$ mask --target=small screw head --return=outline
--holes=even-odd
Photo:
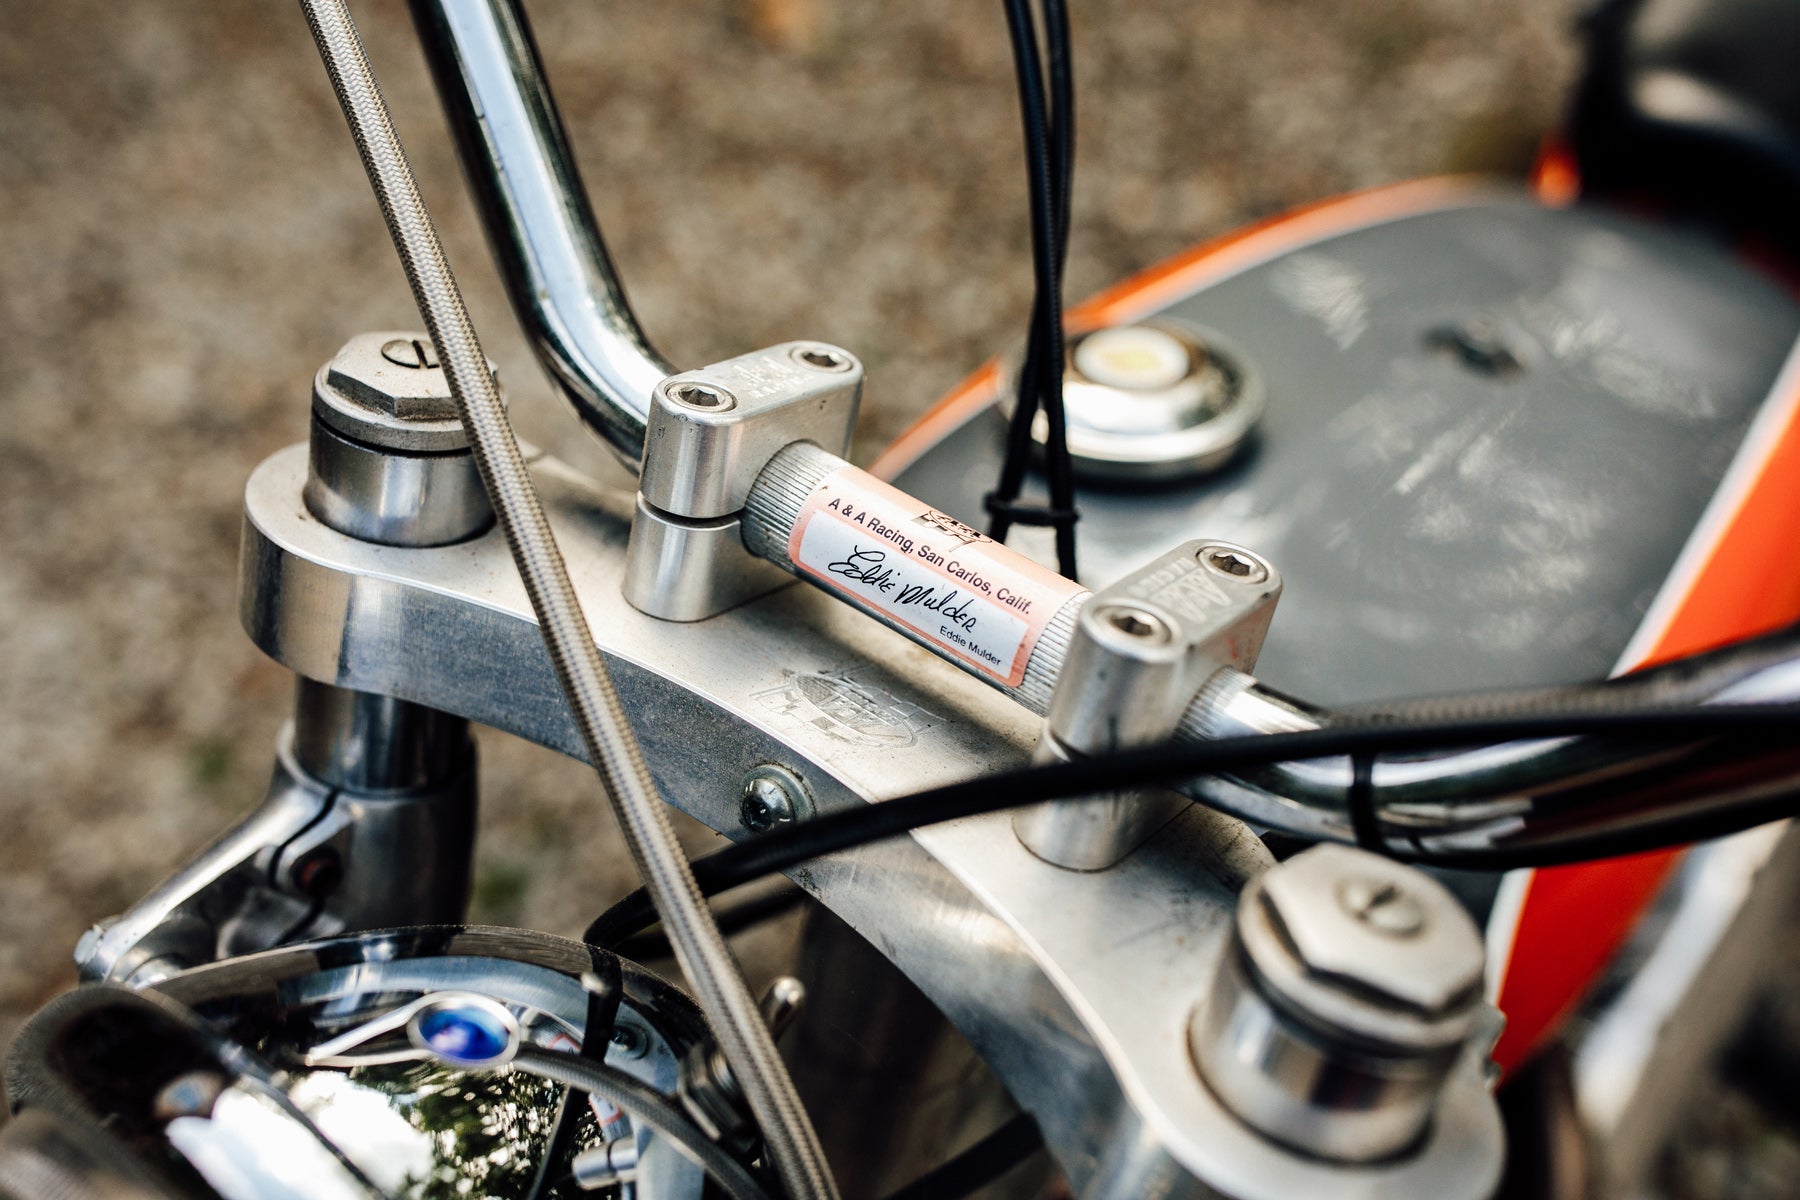
[[[800,780],[784,768],[766,763],[748,773],[744,782],[740,807],[740,822],[747,830],[759,833],[801,818],[810,811],[810,801]]]
[[[395,338],[388,341],[381,348],[382,357],[394,365],[417,370],[437,369],[439,365],[433,344],[428,338],[413,337],[409,338]]]
[[[854,360],[847,354],[832,347],[820,344],[793,346],[788,353],[795,362],[812,369],[834,373],[848,372],[854,367]]]
[[[1396,938],[1411,938],[1424,929],[1425,913],[1418,900],[1395,882],[1368,878],[1349,878],[1340,883],[1336,894],[1340,905],[1360,922],[1379,933]]]
[[[649,1043],[645,1034],[634,1026],[622,1023],[615,1025],[611,1033],[607,1057],[629,1061],[643,1058],[648,1051]]]
[[[792,820],[791,804],[785,793],[772,780],[760,779],[750,782],[746,787],[740,808],[742,825],[754,832],[764,832],[778,824]]]
[[[1198,559],[1205,568],[1216,574],[1240,582],[1253,584],[1262,582],[1270,576],[1266,565],[1253,555],[1233,547],[1215,545],[1204,547],[1198,551]]]
[[[1107,607],[1099,617],[1112,629],[1134,640],[1162,642],[1171,638],[1170,629],[1164,620],[1149,610],[1132,605],[1118,604]]]
[[[707,412],[724,412],[736,407],[736,399],[728,390],[715,384],[690,381],[684,381],[669,386],[666,393],[671,401],[686,407]]]

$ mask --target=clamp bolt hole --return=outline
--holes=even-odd
[[[851,368],[852,362],[847,355],[823,347],[809,346],[799,346],[791,350],[791,358],[803,365],[827,372],[844,372]]]
[[[1135,638],[1152,638],[1162,633],[1162,625],[1160,621],[1146,613],[1133,609],[1119,608],[1108,613],[1107,620],[1118,631]]]
[[[667,393],[670,399],[685,406],[706,411],[725,411],[735,406],[735,398],[722,388],[710,384],[683,382],[670,387]]]
[[[1268,579],[1268,570],[1262,563],[1250,555],[1219,546],[1209,546],[1201,549],[1198,554],[1199,561],[1207,568],[1218,574],[1253,584]]]

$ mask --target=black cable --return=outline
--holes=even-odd
[[[728,908],[715,908],[715,921],[722,933],[729,935],[742,932],[783,915],[807,900],[807,893],[791,883],[779,891],[756,896]],[[671,957],[673,953],[666,936],[659,928],[652,928],[631,936],[610,949],[620,957],[636,962]]]
[[[603,1066],[625,990],[618,957],[590,946],[590,965],[603,987],[586,989],[586,1013],[579,1053],[582,1058]],[[588,1094],[577,1087],[568,1087],[560,1097],[550,1140],[535,1172],[526,1200],[543,1200],[555,1186],[550,1174],[558,1163],[569,1158],[583,1113],[588,1107]]]
[[[1072,210],[1072,183],[1076,130],[1072,46],[1066,0],[1042,0],[1050,85],[1052,171],[1056,194],[1057,234],[1057,258],[1059,278],[1066,267]]]
[[[1027,0],[1005,0],[1024,128],[1036,293],[999,482],[984,502],[990,515],[989,536],[1002,542],[1014,523],[1047,524],[1055,528],[1059,570],[1072,579],[1076,573],[1073,468],[1067,445],[1062,389],[1064,359],[1060,276],[1067,251],[1074,137],[1073,82],[1066,9],[1061,0],[1044,0],[1046,35],[1050,50],[1051,96],[1047,100],[1035,26]],[[1049,498],[1045,506],[1021,505],[1019,498],[1032,447],[1031,429],[1041,405],[1046,421],[1046,470]]]
[[[1790,749],[1800,718],[1800,704],[1779,705],[1722,705],[1490,717],[1411,725],[1365,725],[1233,738],[1191,745],[1150,747],[1071,762],[1028,767],[825,815],[730,846],[692,864],[703,894],[710,896],[818,857],[905,833],[925,825],[1101,791],[1118,792],[1287,761],[1433,750],[1575,735],[1654,736],[1776,735],[1775,748]],[[1383,850],[1401,860],[1492,871],[1601,858],[1724,835],[1793,813],[1800,803],[1791,793],[1689,815],[1650,820],[1630,832],[1569,838],[1551,846],[1425,853],[1387,844]],[[618,902],[589,927],[586,940],[604,948],[648,925],[655,913],[641,889]]]
[[[581,1111],[587,1102],[587,1094],[579,1089],[565,1087],[559,1099],[550,1140],[539,1160],[527,1196],[527,1200],[542,1200],[560,1185],[560,1179],[551,1178],[556,1163],[566,1157],[573,1143]]]
[[[1075,110],[1072,46],[1066,0],[1041,0],[1045,27],[1051,107],[1051,166],[1055,200],[1055,285],[1042,323],[1048,339],[1046,352],[1053,369],[1040,379],[1048,428],[1046,443],[1051,522],[1056,531],[1059,570],[1070,579],[1076,578],[1075,523],[1080,515],[1075,508],[1072,459],[1067,444],[1067,423],[1064,405],[1064,336],[1062,290],[1070,236],[1075,138]]]
[[[1041,1133],[1034,1119],[1028,1113],[1019,1113],[974,1144],[890,1195],[886,1200],[961,1200],[978,1189],[1000,1178],[1044,1146]]]
[[[1052,138],[1039,69],[1038,51],[1032,18],[1024,0],[1004,0],[1014,61],[1025,141],[1035,288],[1025,351],[1017,383],[1017,394],[997,488],[988,498],[991,537],[1004,542],[1014,517],[1001,506],[1017,501],[1030,458],[1031,429],[1041,400],[1040,378],[1044,361],[1043,330],[1045,301],[1054,282],[1053,261],[1043,253],[1041,232],[1048,230],[1054,239],[1056,200],[1050,159]]]
[[[552,1051],[527,1043],[520,1047],[512,1063],[517,1068],[599,1096],[656,1130],[706,1171],[731,1200],[770,1200],[768,1193],[744,1166],[714,1142],[672,1101],[629,1074],[571,1053]]]

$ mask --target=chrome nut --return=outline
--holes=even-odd
[[[1445,887],[1417,869],[1347,846],[1322,844],[1270,870],[1247,887],[1240,903],[1239,928],[1251,967],[1264,983],[1316,1018],[1379,1043],[1421,1050],[1461,1044],[1474,1017],[1482,991],[1485,956],[1484,941],[1464,908]]]
[[[326,366],[326,383],[366,407],[406,421],[455,419],[457,415],[448,380],[437,359],[434,346],[424,333],[387,331],[361,334],[347,342]]]
[[[316,375],[313,388],[313,411],[319,419],[337,433],[377,449],[407,453],[442,453],[468,450],[468,443],[448,380],[427,335],[411,331],[379,331],[353,336]]]
[[[1204,1083],[1245,1123],[1275,1142],[1330,1161],[1364,1163],[1391,1160],[1420,1145],[1446,1083],[1474,1043],[1473,1032],[1485,1009],[1481,1002],[1483,943],[1473,923],[1447,889],[1417,870],[1344,846],[1319,846],[1272,868],[1246,886],[1240,898],[1234,940],[1189,1023],[1189,1048]]]

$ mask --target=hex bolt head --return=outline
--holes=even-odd
[[[1189,1021],[1189,1049],[1206,1084],[1240,1119],[1277,1143],[1329,1161],[1367,1163],[1390,1160],[1416,1146],[1438,1107],[1444,1087],[1480,1032],[1484,941],[1465,909],[1443,885],[1421,871],[1352,847],[1322,844],[1250,879],[1239,900],[1234,940]]]
[[[1483,940],[1464,908],[1442,885],[1421,871],[1351,847],[1323,844],[1278,865],[1251,883],[1240,906],[1239,927],[1252,962],[1266,983],[1321,1019],[1353,1026],[1365,1023],[1388,1025],[1391,1018],[1421,1036],[1447,1035],[1462,1024],[1480,995],[1485,956]]]
[[[726,412],[736,407],[736,397],[728,390],[716,384],[687,381],[682,381],[669,386],[667,390],[668,397],[676,403],[686,407],[706,412]]]
[[[431,341],[422,332],[380,331],[353,336],[314,377],[313,412],[330,429],[365,446],[404,453],[438,453],[466,451],[469,445],[449,382]]]
[[[1269,578],[1269,567],[1255,556],[1235,547],[1211,545],[1201,548],[1197,553],[1198,559],[1205,568],[1216,574],[1235,581],[1248,584],[1259,583]]]
[[[446,375],[437,361],[434,347],[424,335],[375,333],[352,338],[327,365],[326,382],[348,398],[385,415],[408,421],[456,420],[457,413]]]
[[[740,807],[740,821],[745,828],[756,833],[765,832],[779,825],[802,819],[811,813],[811,801],[801,780],[785,768],[772,764],[765,764],[752,769],[746,776],[743,784]]]

